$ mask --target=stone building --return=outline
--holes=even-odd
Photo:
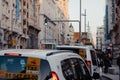
[[[2,46],[3,50],[5,48],[18,48],[20,45],[19,41],[20,43],[20,37],[22,34],[22,29],[20,25],[21,21],[20,20],[20,5],[19,7],[20,3],[19,0],[1,0],[0,4],[1,8],[1,20],[0,18],[1,22],[1,29],[3,33],[3,38],[1,38],[3,43],[4,43]]]
[[[54,0],[58,3],[57,4],[62,12],[63,12],[62,15],[62,19],[60,20],[69,20],[68,8],[68,4],[69,0]],[[68,38],[67,34],[69,33],[69,22],[62,22],[62,28],[61,26],[62,31],[61,29],[62,32],[59,33],[63,33],[60,35],[61,40],[60,41],[61,45],[62,44],[68,44]],[[62,42],[63,43],[61,43],[61,42]]]
[[[48,43],[48,45],[51,44],[66,44],[67,42],[67,35],[69,28],[68,30],[69,26],[69,23],[67,22],[68,23],[61,21],[64,20],[68,20],[68,13],[66,14],[64,9],[62,9],[60,5],[59,6],[60,1],[54,0],[49,0],[51,1],[45,0],[41,0],[40,3],[40,20],[41,32],[39,34],[39,40],[40,44],[39,44],[40,46],[44,44],[47,46]],[[44,25],[45,18],[46,19],[48,19],[49,20],[47,24],[48,25]],[[61,3],[65,3],[67,2],[63,2]],[[66,7],[68,7],[67,4]]]
[[[114,11],[115,19],[114,17],[115,22],[113,28],[110,33],[110,34],[112,38],[113,44],[120,44],[120,1],[118,0],[113,0],[115,1],[114,4]]]
[[[106,27],[102,26],[97,28],[96,39],[96,49],[98,50],[105,51],[106,50],[105,41],[105,28]]]
[[[27,43],[27,48],[33,48],[31,49],[38,48],[38,35],[41,29],[39,24],[40,20],[39,22],[39,17],[40,5],[39,0],[25,0],[23,1],[27,1],[28,5],[27,8],[28,6],[27,11],[28,11],[27,14],[27,22],[26,20],[27,25],[27,29],[28,29],[27,33],[29,37],[28,36]]]
[[[67,20],[69,19],[68,10],[68,0],[59,0],[61,1],[53,0],[0,0],[0,11],[1,9],[0,16],[0,49],[9,48],[40,48],[38,47],[42,44],[49,44],[47,43],[54,44],[66,44],[67,40],[67,35],[69,28],[69,22],[64,22],[54,21],[57,20]],[[44,25],[45,18],[46,19],[50,20],[49,21],[47,26]]]
[[[114,23],[113,28],[110,32],[110,35],[112,39],[112,45],[114,56],[117,56],[117,53],[120,53],[120,0],[114,0]]]

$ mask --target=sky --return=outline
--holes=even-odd
[[[87,14],[86,19],[86,26],[88,26],[88,20],[89,22],[90,30],[92,34],[96,34],[96,30],[98,26],[99,27],[102,26],[104,22],[102,21],[104,21],[105,11],[105,0],[81,0],[82,7],[81,8],[81,12],[83,15],[86,8],[86,16]],[[79,15],[80,11],[80,0],[69,0],[69,9],[68,7],[69,12],[70,20],[80,20],[80,16],[79,18],[80,14]],[[78,22],[73,22],[72,25],[73,23],[74,30],[75,32],[79,32],[79,26]],[[84,30],[84,16],[81,16],[81,22],[82,20],[81,25],[81,29],[83,33]]]

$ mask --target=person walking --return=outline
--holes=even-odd
[[[117,58],[117,64],[119,68],[119,80],[120,78],[120,52],[119,55]]]
[[[105,66],[104,69],[104,73],[108,73],[108,70],[110,66],[111,66],[110,61],[108,57],[108,54],[106,54],[103,56],[104,66]]]

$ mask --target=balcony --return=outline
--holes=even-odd
[[[28,22],[29,28],[30,26],[38,30],[39,31],[42,29],[37,25],[36,24],[32,19],[29,19]]]
[[[22,30],[21,27],[13,27],[12,30],[12,32],[19,33],[17,34],[22,34]]]

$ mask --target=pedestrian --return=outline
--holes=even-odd
[[[108,70],[111,65],[110,66],[110,61],[108,57],[108,54],[106,54],[103,56],[104,66],[105,66],[104,69],[104,73],[108,73]]]
[[[110,62],[111,65],[112,63],[112,58],[113,60],[112,55],[112,54],[113,53],[109,52],[108,55]]]
[[[119,68],[119,78],[120,76],[120,52],[119,55],[117,58],[117,64]]]

